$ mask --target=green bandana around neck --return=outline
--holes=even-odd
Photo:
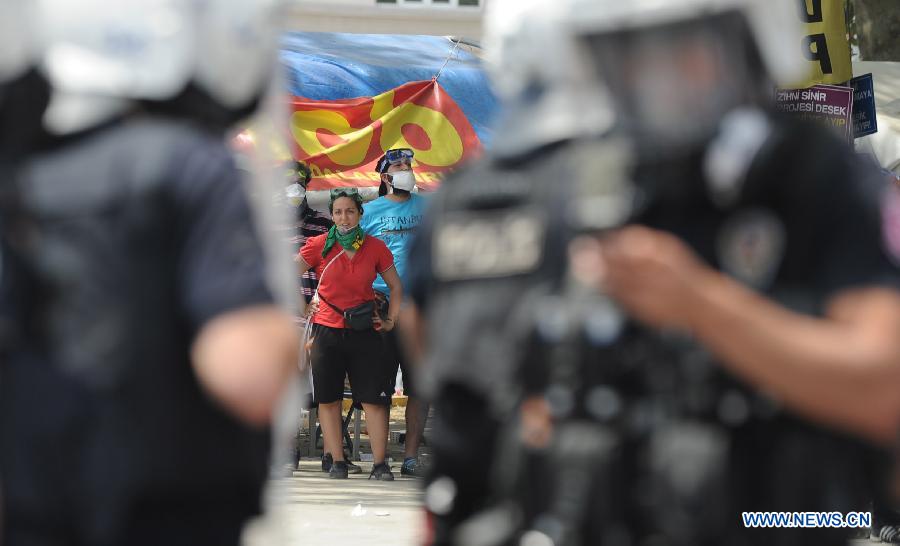
[[[337,241],[346,250],[358,251],[365,239],[365,234],[362,229],[358,225],[346,234],[341,234],[338,229],[334,224],[328,232],[322,254],[324,259]]]

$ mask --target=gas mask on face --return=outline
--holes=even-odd
[[[293,211],[291,214],[298,220],[302,220],[309,209],[306,197],[306,188],[302,185],[298,183],[294,183],[285,187],[284,201],[288,209]]]
[[[286,186],[285,190],[285,194],[287,202],[290,206],[296,207],[300,207],[305,198],[306,190],[302,185],[297,183]]]
[[[391,186],[395,189],[410,192],[415,188],[415,178],[412,171],[399,171],[388,174],[391,178]]]

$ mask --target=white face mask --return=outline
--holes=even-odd
[[[342,226],[338,226],[337,229],[340,234],[345,235],[355,229],[356,229],[356,226],[352,227]]]
[[[396,171],[398,172],[389,173],[392,178],[391,184],[393,188],[412,192],[415,187],[415,179],[412,171]]]
[[[285,188],[286,199],[288,204],[295,207],[299,207],[302,203],[305,197],[306,190],[302,185],[294,183]]]

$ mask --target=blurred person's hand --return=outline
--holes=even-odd
[[[665,328],[690,329],[691,315],[706,283],[716,272],[704,264],[684,242],[669,233],[640,226],[629,226],[597,239],[584,237],[576,240],[570,247],[570,256],[574,274],[579,280],[604,292],[620,303],[631,316],[651,326]]]
[[[522,401],[520,408],[520,438],[524,444],[534,449],[545,449],[553,439],[554,425],[550,405],[543,396],[531,396]]]
[[[291,317],[275,306],[258,306],[228,312],[213,319],[205,325],[192,346],[193,367],[200,383],[212,398],[240,420],[252,425],[263,426],[269,423],[278,400],[294,369],[298,358],[299,344]]]

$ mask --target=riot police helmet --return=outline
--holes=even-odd
[[[44,122],[50,132],[64,134],[88,128],[102,122],[127,109],[133,100],[165,100],[179,93],[190,79],[194,63],[189,3],[176,0],[124,0],[111,3],[100,0],[37,0],[35,4],[37,33],[41,49],[40,68],[52,86],[53,94]]]
[[[41,117],[46,106],[49,92],[47,82],[35,71],[35,65],[38,60],[38,44],[34,34],[34,22],[33,3],[28,0],[0,0],[0,153],[9,157],[20,157],[29,151],[42,134]]]
[[[734,109],[767,101],[774,85],[802,80],[803,57],[790,54],[802,42],[794,4],[777,0],[569,0],[546,2],[533,0],[508,21],[502,21],[504,2],[499,2],[488,22],[489,41],[496,49],[496,67],[503,75],[498,90],[502,95],[526,95],[542,88],[556,88],[547,94],[578,100],[567,107],[576,115],[581,108],[596,109],[592,104],[603,102],[614,117],[615,125],[633,134],[642,145],[658,148],[689,146],[710,136],[723,116]],[[570,123],[571,132],[583,134],[585,119]]]
[[[33,64],[35,57],[33,34],[33,28],[31,22],[31,3],[26,0],[0,0],[0,84],[7,83],[19,77]]]
[[[227,0],[123,0],[111,3],[100,0],[37,0],[35,4],[38,32],[42,53],[41,68],[53,87],[53,99],[44,121],[53,132],[66,133],[95,125],[137,103],[150,104],[182,117],[212,120],[226,126],[250,113],[269,86],[277,46],[276,13],[281,0],[234,2]]]
[[[587,134],[604,133],[611,125],[613,117],[612,105],[605,97],[605,91],[575,60],[573,43],[563,20],[563,3],[547,0],[494,0],[486,6],[484,43],[486,67],[491,78],[492,87],[501,100],[502,108],[492,152],[498,156],[524,156],[541,147]]]

